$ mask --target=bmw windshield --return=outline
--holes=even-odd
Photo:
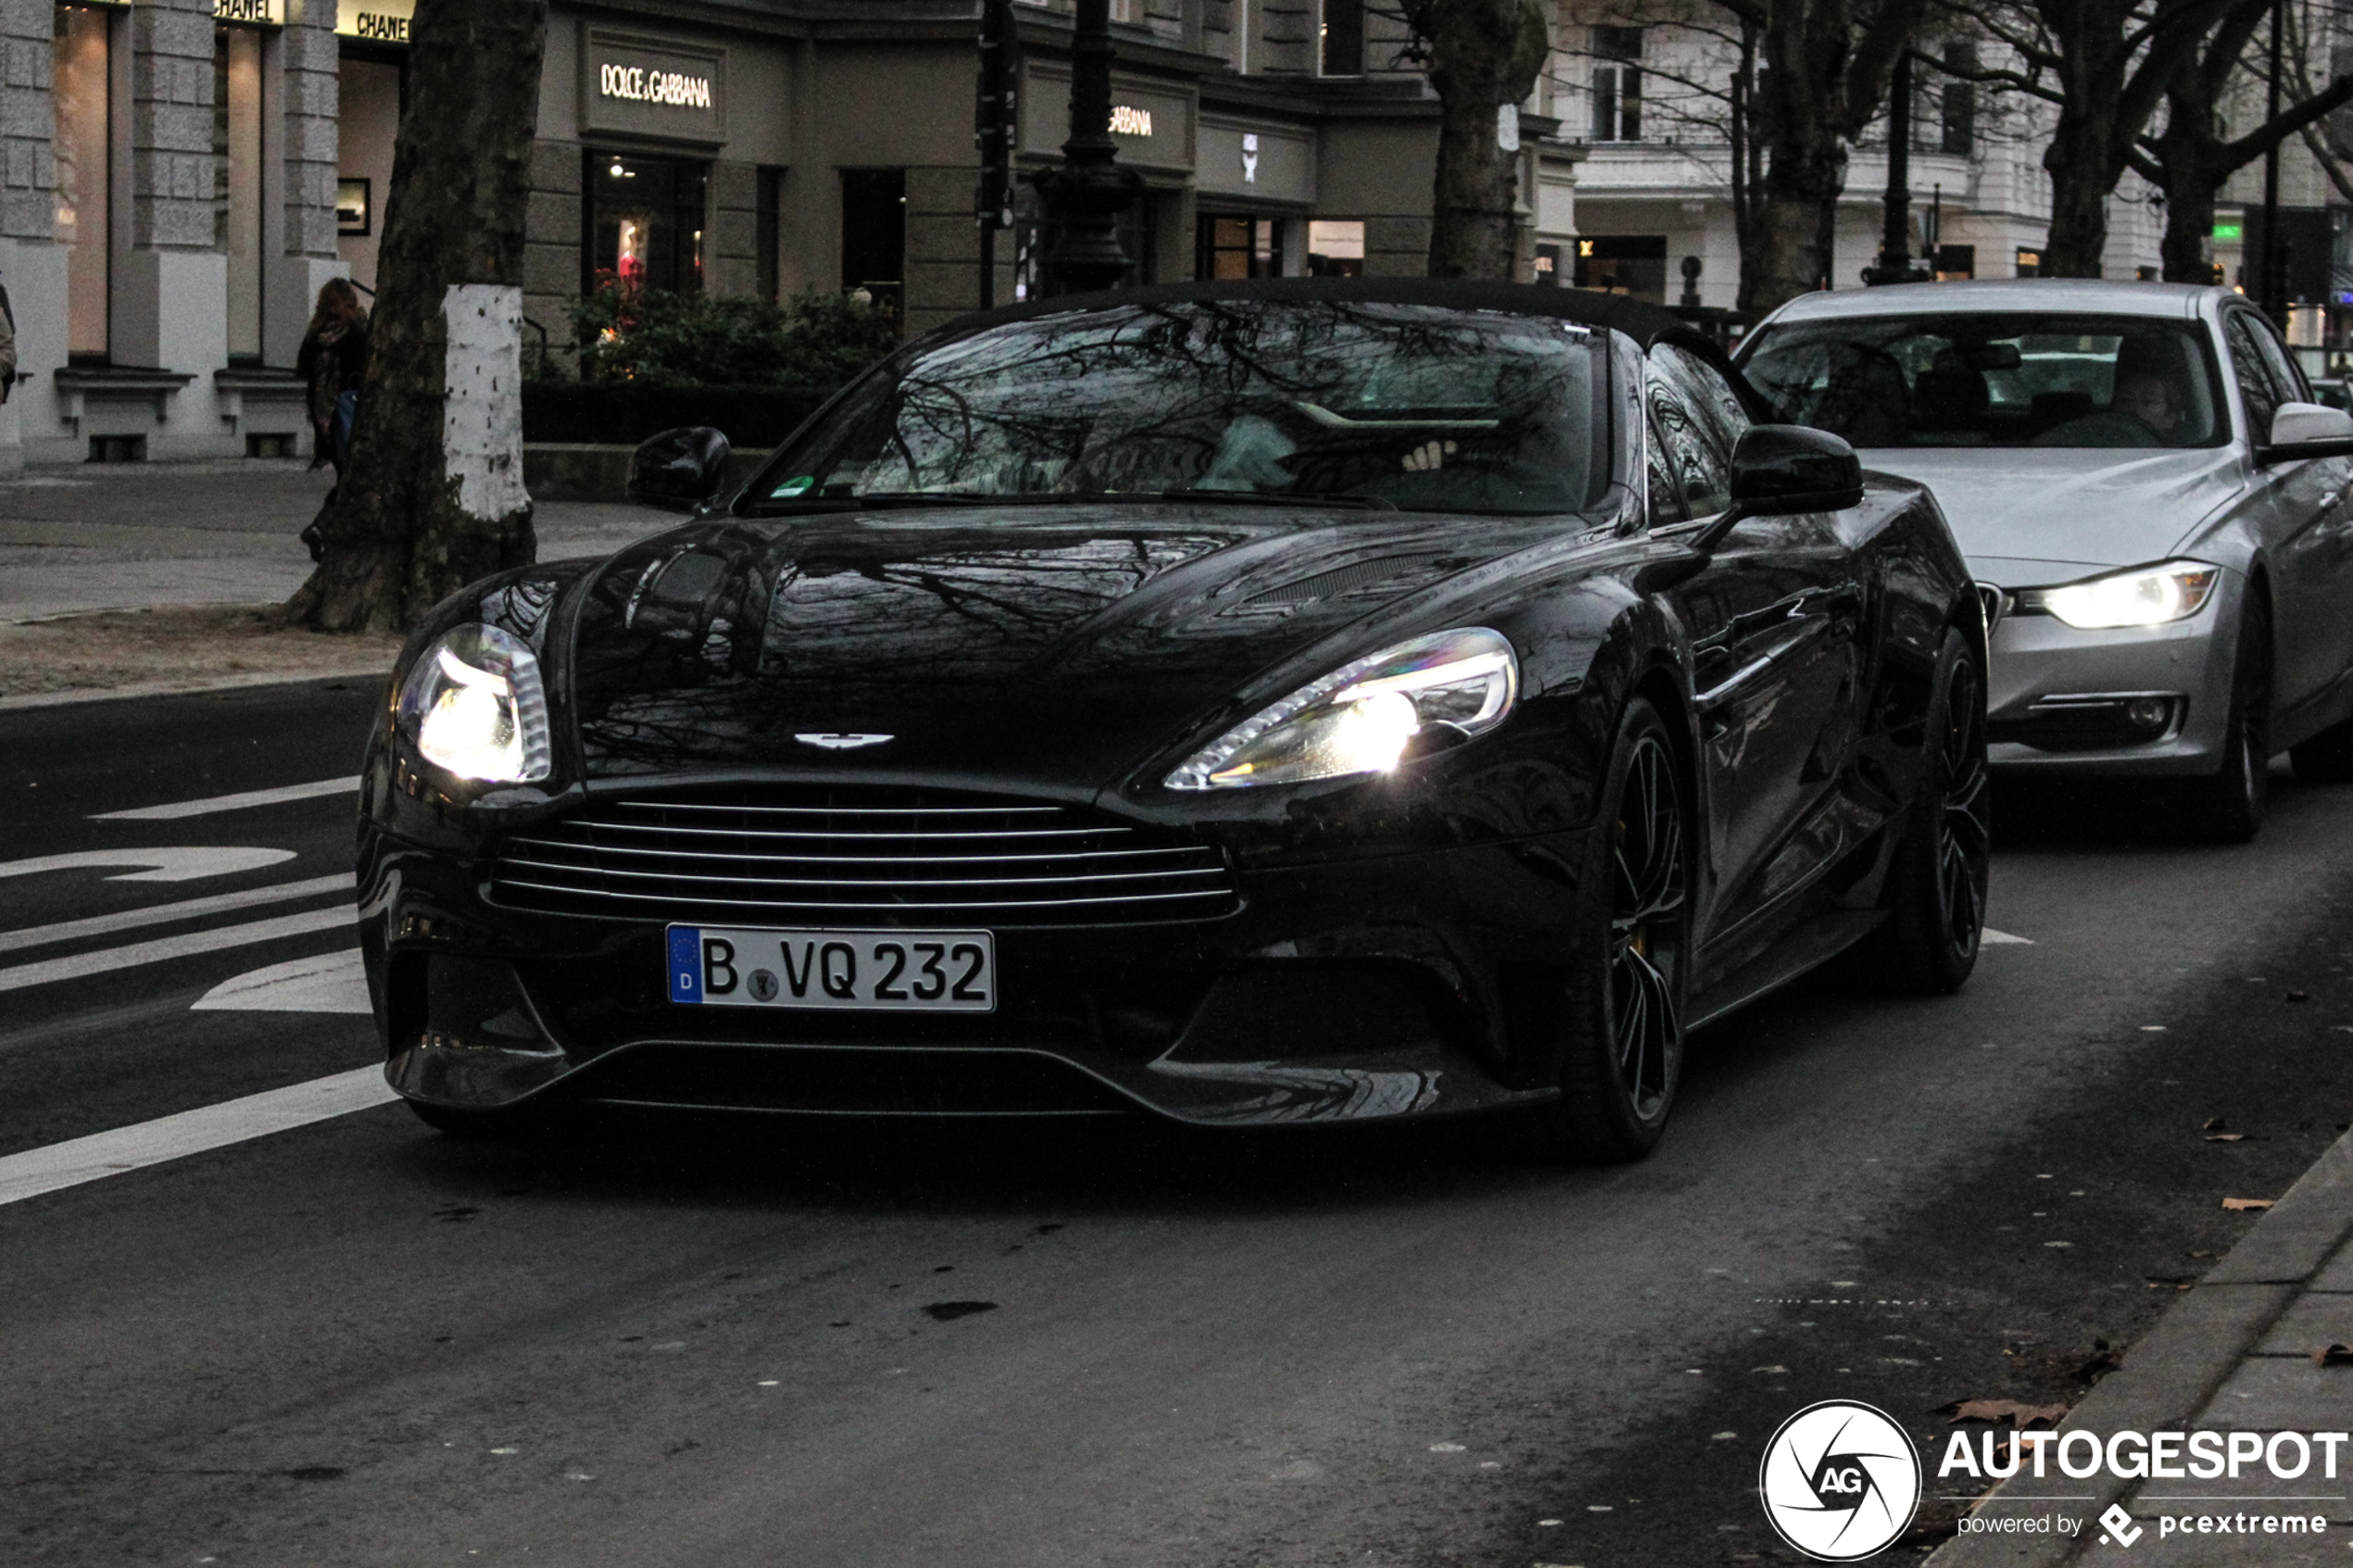
[[[1780,323],[1768,328],[1743,358],[1743,370],[1784,420],[1839,433],[1857,447],[2191,447],[2221,445],[2230,429],[2219,375],[2204,334],[2189,323],[2152,318],[2032,313],[1967,312],[1938,315],[1864,315]]]
[[[1602,333],[1552,318],[1377,302],[1228,300],[1140,305],[1038,316],[915,348],[880,367],[770,464],[739,505],[755,513],[922,501],[1019,502],[1093,498],[1267,501],[1487,513],[1561,513],[1589,507],[1607,482]]]

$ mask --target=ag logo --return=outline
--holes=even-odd
[[[1808,1407],[1787,1420],[1768,1443],[1759,1474],[1759,1496],[1771,1524],[1788,1544],[1818,1562],[1845,1562],[1869,1558],[1895,1541],[1909,1527],[1922,1491],[1921,1469],[1912,1439],[1893,1419],[1872,1406],[1834,1399]]]

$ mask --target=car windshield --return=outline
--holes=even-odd
[[[2221,445],[2229,431],[2219,377],[2204,334],[2189,323],[2145,318],[2049,314],[1971,313],[1908,316],[1862,315],[1768,327],[1743,360],[1743,369],[1785,421],[1812,425],[1842,435],[1857,447],[2187,447]]]
[[[917,497],[1050,501],[1073,497],[1333,498],[1348,504],[1451,511],[1545,513],[1582,509],[1605,476],[1600,333],[1549,317],[1366,302],[1230,300],[1146,304],[1040,316],[944,341],[885,364],[772,462],[746,495],[751,510]]]

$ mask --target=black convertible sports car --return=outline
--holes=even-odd
[[[838,395],[723,502],[716,433],[673,432],[639,454],[642,491],[703,504],[694,520],[605,559],[547,563],[484,581],[441,606],[406,647],[364,772],[360,855],[362,938],[392,1085],[435,1126],[481,1127],[530,1104],[563,1100],[805,1112],[1040,1115],[1146,1111],[1200,1125],[1298,1125],[1504,1109],[1563,1155],[1625,1159],[1655,1142],[1676,1095],[1685,1032],[1861,942],[1881,976],[1929,991],[1959,985],[1977,955],[1987,862],[1982,607],[1931,497],[1917,485],[1864,475],[1836,436],[1757,423],[1762,405],[1715,348],[1664,313],[1587,292],[1425,281],[1307,280],[1150,287],[971,316],[910,345]]]

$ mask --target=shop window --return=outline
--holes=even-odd
[[[589,238],[585,292],[617,282],[629,289],[650,287],[683,294],[699,293],[703,282],[708,167],[703,164],[591,151],[586,155]]]
[[[227,288],[226,317],[229,358],[233,361],[258,361],[262,355],[262,119],[260,97],[262,35],[249,28],[216,28],[214,79],[215,243],[226,257]]]
[[[1324,0],[1320,31],[1320,71],[1325,76],[1357,76],[1365,72],[1365,0]]]
[[[1661,236],[1598,236],[1578,240],[1574,281],[1576,287],[1625,295],[1654,304],[1665,304],[1667,275],[1667,237]]]
[[[902,312],[906,213],[905,169],[842,169],[841,287],[866,290],[878,306],[896,318]]]
[[[56,182],[55,235],[67,256],[69,357],[85,361],[104,359],[109,351],[108,319],[111,192],[110,169],[110,61],[108,13],[87,6],[57,6],[55,15],[52,74]]]
[[[1535,283],[1559,287],[1565,281],[1564,272],[1565,254],[1563,245],[1541,244],[1534,247],[1533,269]]]
[[[342,42],[338,82],[339,156],[338,181],[338,251],[355,283],[371,292],[375,287],[383,226],[383,206],[389,193],[397,127],[406,92],[406,50],[384,53],[381,46],[346,39]]]
[[[1938,282],[1969,281],[1975,277],[1975,247],[1971,245],[1940,245],[1935,251],[1935,275]]]
[[[1599,26],[1592,28],[1593,80],[1593,117],[1592,138],[1594,142],[1630,142],[1640,140],[1642,92],[1640,65],[1643,31],[1641,27]]]
[[[1281,220],[1202,214],[1197,220],[1197,277],[1207,280],[1277,277],[1283,275]]]
[[[785,169],[764,166],[758,170],[755,215],[755,244],[760,296],[774,302],[781,297],[781,239],[780,216]]]
[[[1363,274],[1365,252],[1365,226],[1362,220],[1318,220],[1310,221],[1307,246],[1308,272],[1315,276],[1357,276]]]
[[[2039,250],[2017,249],[2014,256],[2015,275],[2020,278],[2031,278],[2039,276],[2041,264]]]

